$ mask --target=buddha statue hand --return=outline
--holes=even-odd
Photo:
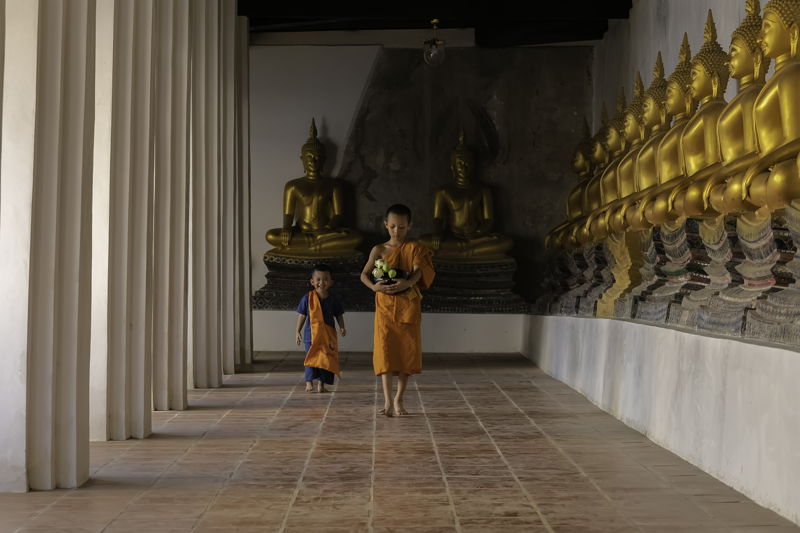
[[[430,238],[428,242],[429,245],[432,250],[438,250],[441,246],[442,235],[438,233],[430,234]]]
[[[282,228],[280,234],[280,242],[283,247],[287,247],[290,243],[293,232],[291,228]]]

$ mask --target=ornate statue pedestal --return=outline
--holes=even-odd
[[[422,303],[423,311],[430,312],[474,313],[523,313],[528,311],[528,304],[518,295],[512,292],[514,285],[513,277],[516,270],[516,262],[513,258],[507,257],[485,262],[465,262],[440,260],[434,257],[433,262],[436,276],[432,286],[424,293]]]
[[[304,258],[281,255],[271,250],[264,254],[264,263],[267,267],[266,284],[253,295],[252,302],[252,309],[287,310],[294,310],[302,296],[312,289],[309,283],[312,267],[320,262],[330,266],[335,284],[331,290],[340,297],[346,311],[374,311],[374,294],[362,284],[359,278],[364,264],[363,254],[356,252],[349,256],[329,257],[312,257]]]

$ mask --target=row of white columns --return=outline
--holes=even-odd
[[[151,409],[185,409],[188,386],[217,387],[236,364],[251,362],[248,253],[249,187],[246,110],[247,22],[236,18],[234,0],[0,0],[2,63],[2,141],[0,159],[0,305],[0,428],[0,491],[80,486],[88,477],[88,439],[145,438],[151,433]]]

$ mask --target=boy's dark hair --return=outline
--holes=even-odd
[[[403,204],[394,204],[388,208],[386,212],[385,219],[387,219],[390,214],[394,214],[398,216],[405,216],[410,223],[412,218],[410,208]]]
[[[331,267],[326,264],[322,263],[318,263],[313,266],[311,272],[311,277],[313,277],[315,271],[316,272],[328,272],[332,277],[332,271]]]

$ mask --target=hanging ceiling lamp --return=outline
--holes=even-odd
[[[431,22],[433,30],[433,36],[431,39],[424,41],[423,52],[423,56],[425,63],[434,66],[441,64],[444,60],[445,56],[445,41],[438,39],[437,34],[437,28],[440,21],[435,17]]]

